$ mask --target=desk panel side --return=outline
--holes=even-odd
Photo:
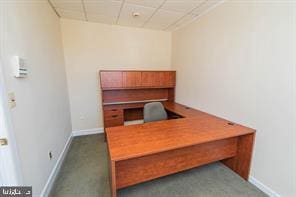
[[[255,132],[253,133],[241,136],[238,139],[238,144],[237,153],[235,157],[229,158],[222,161],[224,164],[242,177],[246,180],[248,181],[250,171],[252,155],[253,151],[254,142],[255,136]]]
[[[150,155],[134,158],[115,162],[116,176],[116,188],[118,189],[133,185],[167,175],[190,169],[196,167],[213,162],[221,160],[227,158],[232,157],[236,154],[237,150],[237,138],[229,138],[231,139],[226,139],[193,146],[157,153]]]

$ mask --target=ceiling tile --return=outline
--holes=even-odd
[[[93,15],[108,16],[118,16],[119,12],[121,7],[122,1],[118,0],[84,0],[84,3],[86,11],[88,15],[95,14]]]
[[[157,8],[162,5],[165,0],[125,0],[126,3],[130,3],[143,6],[148,7]]]
[[[89,14],[88,16],[87,14],[88,21],[92,22],[96,22],[108,24],[116,24],[117,18],[117,16],[109,16],[99,15]]]
[[[178,20],[186,14],[187,13],[174,12],[160,9],[160,10],[157,11],[150,20],[146,23],[144,27],[151,28],[160,29],[164,29]]]
[[[219,3],[223,1],[224,0],[210,0],[206,1],[199,6],[195,9],[194,9],[192,13],[197,14],[195,15],[199,15],[206,11],[210,8]]]
[[[82,0],[50,0],[52,4],[55,8],[60,9],[74,11],[82,12],[84,11],[83,8]]]
[[[185,12],[187,13],[195,8],[203,2],[206,0],[167,0],[161,8],[162,9],[168,10],[172,11]]]
[[[165,30],[168,25],[164,23],[149,23],[145,25],[144,28],[152,29],[161,30]]]
[[[167,28],[166,30],[169,31],[174,31],[174,30],[186,25],[194,21],[197,17],[198,16],[191,14],[189,14],[185,16],[174,24]]]
[[[68,10],[64,10],[62,9],[56,8],[56,10],[58,13],[62,18],[66,18],[80,20],[85,20],[85,17],[84,12],[80,12]]]
[[[136,26],[142,26],[144,23],[146,21],[150,18],[155,11],[155,8],[151,8],[140,6],[133,4],[131,4],[125,3],[121,11],[118,23],[119,25]],[[140,15],[136,17],[132,16],[134,15],[132,14],[136,12],[140,14]]]

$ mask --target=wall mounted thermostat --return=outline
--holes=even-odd
[[[13,68],[13,72],[15,77],[18,78],[23,78],[27,77],[28,73],[28,71],[25,61],[25,59],[21,58],[18,56],[14,56],[12,60]]]

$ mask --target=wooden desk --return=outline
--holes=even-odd
[[[138,125],[122,126],[106,128],[107,140],[109,153],[112,196],[116,197],[116,190],[150,180],[217,161],[221,161],[240,176],[247,180],[249,175],[255,130],[228,121],[206,113],[172,102],[164,102],[164,106],[168,110],[184,117],[180,119],[169,120],[142,124]]]

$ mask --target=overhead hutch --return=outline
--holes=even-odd
[[[100,78],[102,102],[104,125],[105,128],[110,127],[124,125],[124,121],[138,120],[143,119],[143,107],[145,103],[156,101],[164,102],[165,101],[174,101],[175,97],[176,71],[139,71],[117,70],[102,70],[99,72]],[[169,113],[169,117],[176,117],[175,114]]]

